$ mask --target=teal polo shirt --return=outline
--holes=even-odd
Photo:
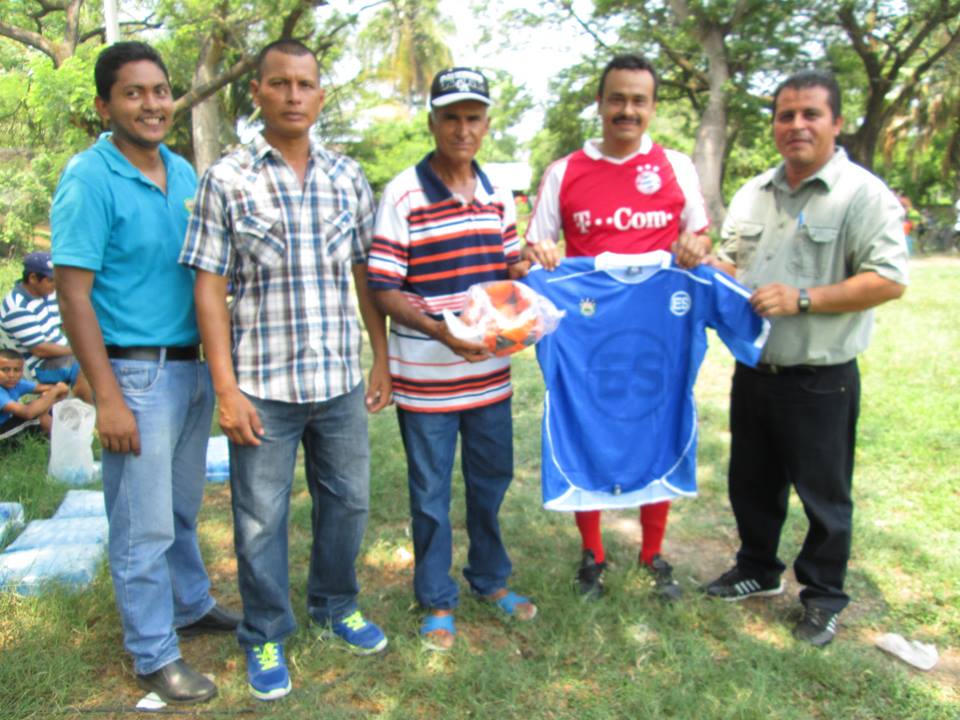
[[[122,346],[191,345],[200,342],[194,310],[193,271],[178,263],[197,185],[196,175],[191,165],[162,144],[159,149],[168,176],[166,193],[133,166],[104,133],[91,148],[74,156],[66,166],[55,193],[51,211],[53,264],[86,269],[95,273],[91,299],[106,344]]]

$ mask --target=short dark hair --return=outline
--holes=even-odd
[[[0,348],[0,358],[8,360],[18,360],[23,361],[23,357],[20,353],[13,349],[9,348]]]
[[[97,59],[94,72],[97,94],[103,101],[109,101],[112,87],[116,81],[117,74],[120,68],[128,63],[146,60],[152,62],[160,68],[169,83],[169,73],[159,53],[152,47],[145,43],[132,41],[116,42],[102,51]]]
[[[310,55],[316,60],[316,53],[302,42],[292,38],[283,38],[274,41],[262,48],[257,57],[256,64],[258,80],[262,78],[262,70],[267,54],[272,51],[276,51],[285,54],[297,56]]]
[[[603,96],[606,76],[613,70],[648,71],[651,75],[654,82],[654,87],[653,100],[656,101],[659,83],[659,79],[656,71],[651,62],[644,57],[636,54],[625,54],[616,56],[610,60],[602,72],[599,84],[597,97],[602,100]]]
[[[831,110],[834,120],[842,117],[841,108],[841,91],[834,75],[827,71],[816,69],[806,69],[795,73],[782,82],[773,93],[772,110],[775,118],[777,100],[781,92],[787,88],[798,90],[819,87],[824,88],[828,94],[828,104]]]

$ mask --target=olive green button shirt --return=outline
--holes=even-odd
[[[838,283],[854,275],[870,271],[905,286],[908,262],[903,226],[903,209],[895,196],[879,178],[849,160],[843,148],[838,148],[832,158],[815,174],[792,190],[786,181],[783,164],[750,180],[733,197],[721,233],[723,240],[719,253],[720,258],[737,266],[737,279],[751,290],[776,281],[801,289]],[[812,313],[772,318],[770,335],[763,352],[762,362],[780,365],[830,365],[848,362],[868,346],[874,316],[870,310],[846,313]]]

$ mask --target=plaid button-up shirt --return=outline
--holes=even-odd
[[[181,264],[230,278],[234,295],[230,310],[234,367],[240,389],[258,398],[297,403],[324,401],[352,390],[362,379],[359,357],[361,338],[350,282],[352,265],[364,263],[371,243],[374,215],[373,194],[357,162],[313,144],[303,187],[280,153],[258,135],[251,143],[219,160],[204,173],[180,258]]]

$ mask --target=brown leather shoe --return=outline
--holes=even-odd
[[[217,603],[211,610],[195,622],[177,629],[176,631],[180,637],[185,638],[206,634],[231,632],[235,631],[242,618]]]
[[[216,696],[218,692],[216,685],[210,680],[188,666],[181,658],[153,672],[143,675],[138,674],[137,679],[139,686],[144,689],[155,693],[164,701],[171,704],[184,704],[204,702]]]

